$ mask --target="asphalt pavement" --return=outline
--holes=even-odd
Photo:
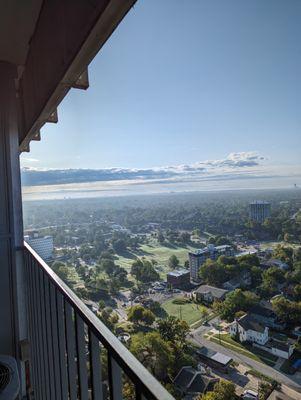
[[[286,385],[301,393],[301,382],[294,380],[294,376],[288,376],[282,373],[267,365],[249,358],[230,349],[224,347],[216,343],[210,341],[202,336],[213,327],[202,326],[192,332],[190,339],[194,341],[196,344],[205,346],[213,350],[224,354],[230,357],[235,361],[254,369],[263,374],[270,377],[278,382]]]

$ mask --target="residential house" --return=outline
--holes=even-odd
[[[206,285],[202,285],[194,292],[195,298],[198,302],[212,303],[216,300],[220,301],[224,300],[226,295],[228,292],[228,290],[223,289],[212,286]]]
[[[231,291],[241,287],[246,287],[250,285],[251,283],[251,276],[249,272],[247,271],[244,272],[236,277],[235,277],[228,281],[223,284],[223,288],[229,291]]]
[[[183,366],[175,378],[174,383],[177,388],[180,392],[182,396],[188,394],[194,395],[203,394],[209,391],[213,390],[214,386],[219,380],[218,378],[214,378],[201,372],[196,370],[190,366]]]
[[[232,323],[229,328],[229,331],[232,336],[237,336],[241,342],[247,342],[256,343],[260,345],[266,344],[269,338],[269,331],[268,327],[264,326],[259,323],[249,315],[246,314]]]
[[[288,339],[284,340],[279,340],[272,336],[264,346],[256,344],[254,344],[254,346],[259,348],[272,354],[278,357],[280,357],[284,359],[289,359],[293,353],[294,351],[295,345],[295,341]]]
[[[215,369],[217,369],[225,373],[228,373],[229,367],[232,361],[232,358],[223,354],[210,349],[204,346],[203,347],[199,349],[196,351],[201,361],[205,363],[207,365]]]
[[[284,262],[279,259],[270,259],[265,263],[268,267],[272,267],[275,266],[285,271],[289,269],[289,268],[288,264]]]
[[[252,317],[254,319],[260,323],[270,328],[278,330],[281,330],[285,328],[285,323],[279,320],[279,319],[273,310],[271,302],[263,301],[258,304],[254,306],[250,309],[249,313]]]

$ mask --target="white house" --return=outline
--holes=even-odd
[[[239,319],[234,321],[230,326],[230,335],[234,336],[238,335],[240,342],[250,342],[262,345],[266,344],[269,338],[269,331],[268,327],[264,327],[256,321],[249,316],[245,315]]]
[[[258,345],[254,343],[254,346],[262,349],[278,357],[280,357],[284,359],[289,359],[293,353],[294,352],[295,342],[291,340],[286,340],[285,342],[281,341],[278,340],[274,338],[270,338],[268,342],[263,346]]]

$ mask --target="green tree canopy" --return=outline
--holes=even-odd
[[[159,333],[155,332],[151,332],[146,334],[140,333],[133,335],[131,341],[130,350],[134,355],[158,380],[162,380],[166,378],[171,367],[174,361],[171,348],[169,344],[161,337]]]
[[[179,260],[176,255],[175,256],[174,254],[170,256],[168,260],[168,266],[173,269],[177,268],[179,265]]]

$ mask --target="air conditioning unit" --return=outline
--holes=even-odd
[[[16,360],[12,357],[4,355],[0,355],[0,400],[15,400],[19,394],[19,390],[20,386],[19,377]]]

